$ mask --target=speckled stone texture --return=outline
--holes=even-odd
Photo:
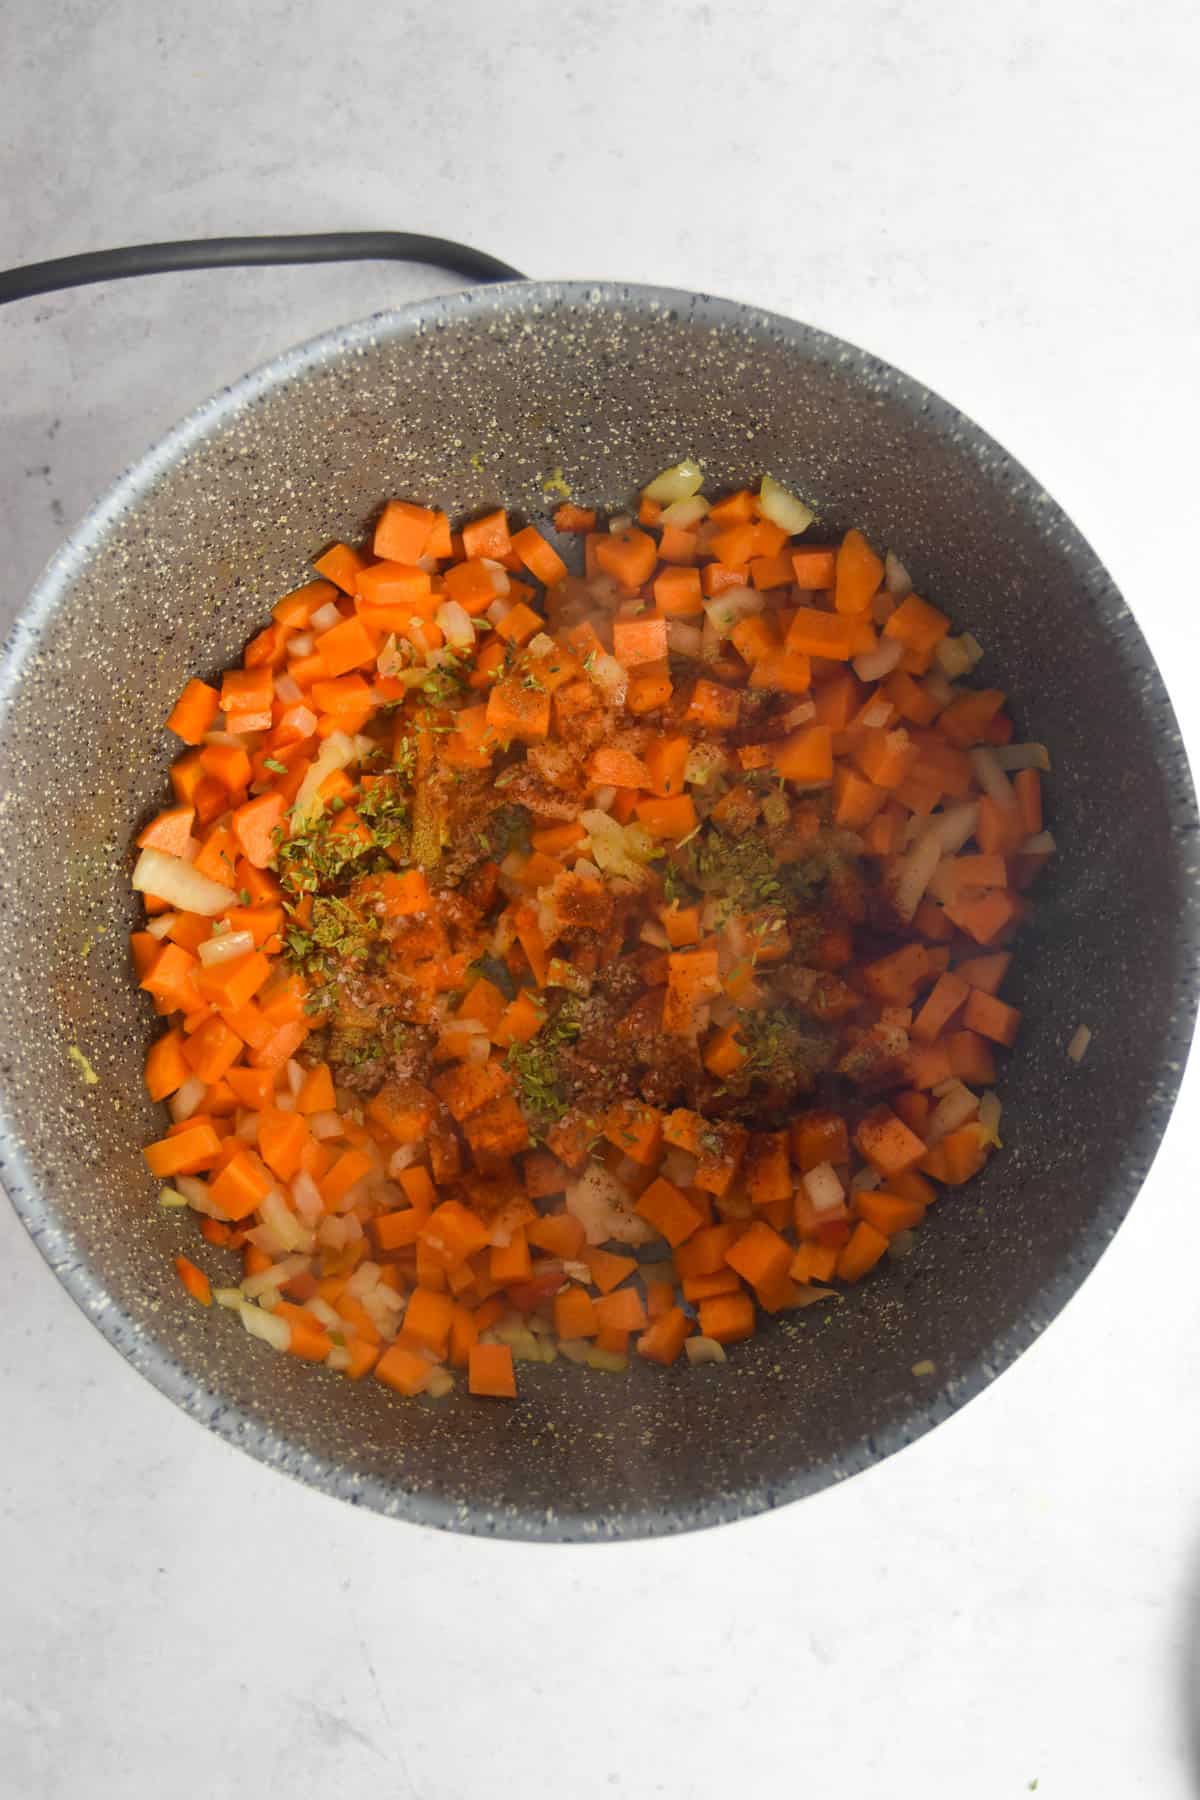
[[[686,1530],[769,1508],[851,1474],[930,1428],[981,1388],[1034,1338],[1088,1272],[1138,1191],[1172,1106],[1196,1008],[1197,875],[1195,797],[1173,716],[1145,643],[1101,565],[1046,494],[969,420],[871,356],[801,326],[723,302],[645,288],[522,283],[419,304],[325,337],[284,357],[203,407],[123,479],[51,565],[15,633],[0,681],[0,815],[7,855],[0,890],[0,1173],[45,1257],[113,1346],[193,1416],[278,1469],[382,1512],[481,1534],[581,1541]],[[1005,1087],[1004,1150],[980,1180],[934,1207],[914,1252],[835,1305],[776,1322],[724,1367],[594,1376],[566,1364],[522,1370],[519,1406],[401,1401],[370,1381],[354,1386],[252,1344],[227,1315],[185,1303],[169,1262],[195,1239],[190,1223],[160,1211],[138,1148],[162,1123],[142,1094],[141,1061],[156,1021],[131,981],[124,938],[137,913],[127,887],[132,833],[161,798],[176,745],[160,724],[186,677],[220,670],[331,537],[361,535],[382,499],[395,493],[465,512],[502,502],[518,517],[543,520],[554,505],[542,484],[558,468],[581,502],[622,505],[652,472],[692,452],[718,488],[770,471],[812,500],[830,534],[853,522],[901,554],[918,587],[987,646],[981,677],[1012,691],[1019,730],[1050,745],[1049,822],[1061,846],[1011,991],[1026,1015],[1016,1079]],[[1064,1046],[1081,1021],[1095,1033],[1087,1061],[1071,1065]],[[87,1085],[71,1047],[88,1057],[100,1080]]]

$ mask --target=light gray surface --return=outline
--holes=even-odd
[[[0,1553],[9,1576],[0,1629],[0,1794],[51,1800],[201,1791],[222,1800],[288,1771],[432,1799],[660,1794],[698,1800],[735,1781],[756,1796],[791,1778],[823,1796],[1043,1794],[1178,1797],[1194,1790],[1189,1741],[1200,1547],[1200,1456],[1189,1412],[1196,1377],[1194,1075],[1147,1189],[1109,1256],[1049,1335],[968,1412],[879,1470],[785,1513],[697,1540],[592,1552],[478,1545],[374,1521],[283,1483],[201,1434],[120,1364],[61,1293],[7,1212],[0,1213],[0,1407],[11,1452],[0,1465]],[[1200,732],[1191,678],[1200,637],[1193,601],[1196,253],[1186,224],[1200,36],[1183,7],[918,7],[660,6],[650,23],[633,7],[548,6],[175,8],[161,20],[125,0],[104,10],[11,0],[0,22],[7,175],[0,248],[5,263],[130,239],[231,230],[403,225],[473,238],[532,272],[646,278],[758,300],[868,344],[959,402],[1041,476],[1109,563],[1160,657],[1194,751]],[[13,308],[0,317],[6,420],[0,488],[12,604],[68,522],[133,454],[198,398],[271,350],[390,299],[440,286],[391,269],[166,278]]]

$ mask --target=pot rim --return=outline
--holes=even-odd
[[[600,1520],[585,1514],[527,1513],[402,1492],[313,1455],[206,1387],[110,1299],[98,1274],[82,1258],[29,1168],[0,1088],[0,1173],[15,1210],[57,1278],[111,1346],[162,1394],[225,1441],[324,1493],[412,1523],[487,1537],[558,1543],[630,1540],[669,1535],[753,1517],[868,1468],[920,1437],[982,1391],[1038,1337],[1090,1274],[1141,1189],[1169,1122],[1190,1048],[1196,1012],[1200,945],[1200,858],[1193,852],[1197,829],[1196,800],[1183,748],[1178,768],[1165,782],[1166,807],[1181,869],[1192,876],[1180,925],[1179,997],[1164,1031],[1155,1095],[1125,1153],[1133,1174],[1115,1183],[1074,1254],[1044,1278],[1006,1335],[890,1426],[852,1441],[831,1468],[817,1464],[780,1483],[759,1483],[669,1511],[645,1507]],[[22,676],[69,585],[111,529],[176,463],[268,393],[376,342],[446,328],[479,312],[532,315],[564,305],[683,314],[784,342],[807,359],[835,363],[887,393],[952,441],[956,453],[1004,474],[1011,501],[1037,513],[1037,528],[1067,552],[1095,592],[1094,611],[1116,658],[1141,684],[1145,705],[1180,742],[1177,722],[1157,665],[1128,608],[1090,545],[1035,479],[980,427],[923,384],[870,353],[811,326],[744,303],[638,283],[540,280],[470,288],[410,302],[324,332],[270,358],[197,406],[126,469],[77,525],[46,566],[0,653],[0,741]]]

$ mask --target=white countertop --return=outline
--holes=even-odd
[[[1200,1379],[1200,1155],[1188,1130],[1200,1093],[1193,1073],[1145,1191],[1101,1266],[1045,1337],[963,1414],[869,1474],[773,1516],[670,1543],[561,1549],[476,1543],[369,1517],[277,1477],[195,1427],[107,1350],[0,1205],[0,1800],[238,1800],[270,1783],[419,1800],[705,1800],[722,1793],[935,1800],[1183,1799],[1200,1781],[1200,1454],[1192,1384]],[[425,229],[476,242],[534,274],[624,277],[728,294],[804,318],[874,350],[952,398],[1037,473],[1109,564],[1164,667],[1194,759],[1200,743],[1194,541],[1198,378],[1194,209],[1200,33],[1193,8],[1078,0],[998,6],[769,0],[346,4],[7,0],[0,87],[6,160],[1,263],[160,237],[359,226]],[[0,314],[0,489],[6,570],[0,622],[91,499],[166,426],[241,370],[317,329],[450,284],[432,273],[373,267],[165,277],[20,304]]]

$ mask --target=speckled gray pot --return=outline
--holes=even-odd
[[[17,630],[0,684],[0,806],[6,859],[0,892],[0,1167],[19,1212],[52,1268],[116,1349],[194,1417],[259,1458],[326,1491],[401,1517],[482,1534],[577,1541],[673,1532],[755,1513],[845,1477],[913,1439],[973,1395],[1033,1339],[1088,1273],[1136,1194],[1168,1118],[1194,1021],[1197,908],[1194,795],[1173,716],[1146,646],[1101,565],[1053,503],[993,442],[941,400],[870,356],[802,326],[719,301],[642,288],[520,283],[422,303],[329,335],[283,357],[203,407],[120,481],[49,567]],[[1048,742],[1055,760],[1050,819],[1061,849],[1013,997],[1026,1011],[1018,1078],[1006,1092],[1005,1150],[979,1182],[935,1207],[911,1258],[869,1281],[837,1307],[778,1322],[724,1368],[593,1377],[565,1364],[521,1372],[522,1404],[401,1402],[370,1381],[354,1386],[252,1344],[228,1316],[185,1303],[169,1265],[195,1228],[159,1210],[138,1148],[162,1123],[141,1094],[141,1061],[154,1021],[128,970],[130,834],[161,795],[175,744],[160,724],[186,676],[218,671],[332,535],[359,535],[383,496],[400,494],[466,511],[499,502],[534,518],[548,510],[543,479],[559,466],[579,499],[622,504],[650,473],[690,451],[720,486],[768,469],[815,500],[831,533],[853,522],[901,553],[919,587],[988,646],[983,675],[1014,692],[1020,729]],[[1071,1065],[1064,1046],[1081,1020],[1096,1034],[1086,1063]],[[100,1081],[86,1085],[71,1048],[91,1059]]]

